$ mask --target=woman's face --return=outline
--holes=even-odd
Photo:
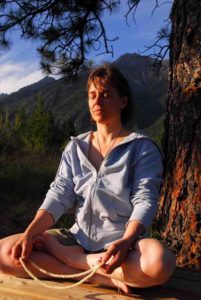
[[[89,87],[88,92],[88,97],[89,109],[93,120],[98,123],[109,123],[107,122],[117,120],[121,120],[121,112],[122,110],[125,106],[127,102],[127,97],[123,97],[119,95],[118,91],[110,84],[102,80],[99,85],[99,83],[94,84],[93,82],[92,82]]]

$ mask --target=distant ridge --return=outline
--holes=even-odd
[[[35,91],[49,84],[54,82],[56,80],[53,77],[47,76],[45,77],[39,81],[33,84],[31,84],[25,87],[21,88],[18,92],[23,91],[25,92],[26,91],[28,92]]]
[[[45,101],[46,108],[51,110],[57,120],[60,121],[69,118],[73,120],[78,132],[89,129],[91,125],[90,126],[87,104],[87,99],[86,84],[88,75],[87,72],[82,72],[79,79],[72,81],[67,80],[63,78],[56,80],[51,77],[46,77],[34,84],[22,88],[17,92],[7,95],[0,95],[0,110],[6,110],[12,113],[22,107],[28,112],[32,110],[36,101],[37,95],[41,95]],[[164,69],[160,72],[160,76],[158,78],[154,73],[151,65],[153,61],[151,58],[134,53],[126,53],[118,58],[114,63],[127,78],[133,94],[136,110],[135,123],[133,120],[133,127],[136,122],[136,126],[141,129],[149,127],[158,121],[165,112],[165,104],[167,96],[168,74],[168,70]]]

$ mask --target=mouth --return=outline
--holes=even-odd
[[[94,112],[92,113],[103,113],[105,112],[101,109],[97,109],[92,111]]]

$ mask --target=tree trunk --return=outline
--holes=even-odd
[[[169,93],[167,107],[167,113],[165,125],[166,130],[164,138],[165,170],[164,184],[162,191],[157,218],[157,225],[160,229],[163,237],[177,255],[177,266],[197,269],[201,269],[201,234],[200,230],[201,214],[201,0],[175,0],[171,11],[172,31],[170,42],[170,72]]]

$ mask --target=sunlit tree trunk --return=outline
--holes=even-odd
[[[166,131],[164,139],[165,165],[165,179],[161,197],[157,219],[157,225],[162,231],[162,236],[170,245],[177,254],[177,264],[182,267],[188,267],[196,269],[201,269],[201,231],[200,227],[201,217],[201,0],[175,0],[172,8],[171,15],[172,24],[173,28],[170,43],[170,73],[169,94],[167,106]]]

